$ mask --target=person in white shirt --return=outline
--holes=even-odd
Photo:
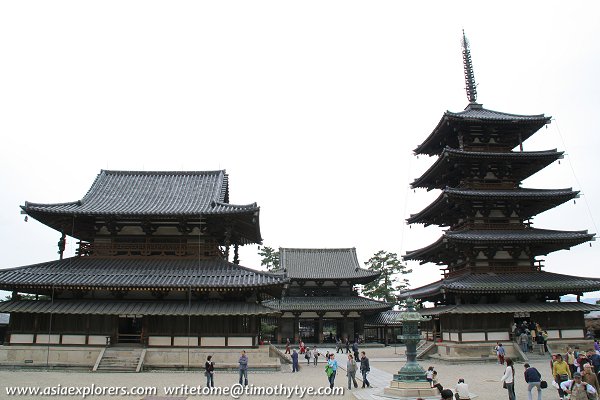
[[[570,395],[570,400],[587,400],[588,398],[587,394],[596,394],[595,388],[591,385],[585,382],[582,382],[582,378],[581,373],[575,372],[573,375],[573,379],[561,382],[560,386],[562,390],[566,393]]]
[[[460,378],[455,388],[455,394],[457,399],[464,400],[470,400],[470,395],[468,386],[465,382],[463,378]]]
[[[516,397],[514,389],[514,362],[509,357],[505,359],[507,367],[500,381],[505,383],[505,387],[508,392],[508,396],[509,400],[516,400]]]

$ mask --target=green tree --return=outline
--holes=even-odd
[[[405,275],[413,271],[407,268],[398,258],[397,254],[380,250],[371,257],[365,264],[368,270],[380,273],[379,278],[363,286],[362,294],[367,297],[378,300],[383,300],[392,303],[397,303],[397,296],[399,292],[409,286],[409,282],[407,278],[400,279],[400,275]]]
[[[261,258],[261,266],[266,266],[268,271],[276,271],[279,269],[280,261],[280,256],[279,251],[267,246],[258,247],[259,252],[258,253]]]

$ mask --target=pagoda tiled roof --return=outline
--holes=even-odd
[[[446,255],[449,250],[449,245],[458,245],[465,244],[469,246],[476,245],[488,246],[495,244],[527,244],[534,255],[547,254],[554,251],[571,247],[594,239],[594,234],[589,234],[587,230],[579,231],[564,231],[527,228],[528,229],[506,230],[501,229],[489,230],[478,230],[474,229],[453,231],[446,231],[440,239],[426,247],[412,251],[408,251],[403,258],[407,260],[419,260],[426,262],[446,263],[447,259]]]
[[[185,301],[170,301],[166,300],[156,301],[90,300],[21,300],[0,302],[0,312],[80,315],[136,315],[153,316],[160,315],[183,316],[206,316],[257,315],[276,315],[280,313],[256,303],[242,302],[229,302],[203,301],[193,299],[191,302]]]
[[[74,257],[66,259],[19,267],[0,270],[0,289],[9,290],[32,288],[50,289],[55,288],[83,288],[117,290],[132,288],[149,289],[171,289],[234,288],[238,289],[281,286],[288,281],[283,276],[255,270],[231,263],[219,258],[209,259],[168,259],[157,257],[135,258],[115,258]]]
[[[472,103],[466,107],[464,111],[458,112],[446,111],[436,127],[426,140],[414,150],[415,154],[422,154],[435,155],[441,153],[445,146],[458,147],[458,139],[455,128],[459,125],[478,125],[476,126],[489,125],[502,126],[505,135],[512,134],[515,140],[520,136],[521,141],[524,141],[532,135],[543,126],[551,121],[551,117],[542,114],[536,115],[523,115],[513,114],[495,111],[483,108],[482,104]],[[518,145],[515,141],[514,146]]]
[[[600,279],[560,274],[548,272],[525,272],[507,274],[485,273],[478,274],[470,273],[448,278],[417,288],[401,292],[399,298],[404,299],[411,297],[418,299],[424,299],[434,297],[443,293],[470,293],[474,294],[497,293],[562,293],[560,294],[589,292],[600,290]]]
[[[284,297],[280,299],[263,301],[264,306],[283,312],[290,311],[290,312],[299,311],[358,311],[379,310],[392,308],[394,304],[358,296],[299,296],[295,297]]]
[[[22,209],[28,213],[41,213],[79,215],[103,215],[136,216],[140,215],[165,216],[175,216],[229,214],[256,212],[260,209],[255,203],[244,205],[233,205],[228,203],[228,177],[224,170],[210,171],[116,171],[102,170],[85,196],[80,200],[72,202],[49,204],[26,202]]]
[[[444,225],[450,225],[450,221],[454,221],[464,215],[454,206],[464,201],[484,200],[492,200],[496,202],[502,200],[519,202],[520,218],[525,219],[546,211],[578,196],[579,192],[571,189],[530,189],[522,188],[507,190],[486,190],[451,188],[445,188],[438,198],[420,212],[412,215],[407,220],[408,224],[417,223]]]
[[[402,326],[402,322],[400,317],[403,311],[391,310],[381,312],[365,317],[365,326]]]
[[[588,312],[600,310],[600,305],[591,304],[579,302],[544,302],[542,303],[507,303],[485,304],[471,304],[451,305],[427,308],[420,309],[418,310],[421,315],[429,316],[445,314],[482,314],[521,313],[544,312]]]
[[[488,163],[499,162],[503,163],[510,162],[517,165],[511,169],[511,178],[519,182],[539,171],[553,162],[563,157],[563,152],[559,152],[555,149],[542,151],[504,152],[491,152],[469,151],[461,150],[447,147],[443,151],[440,156],[432,166],[420,177],[414,180],[411,184],[412,188],[442,189],[447,186],[457,187],[463,177],[462,172],[453,165],[460,162],[465,165],[490,164]]]
[[[288,278],[302,280],[345,280],[357,282],[369,282],[375,279],[380,274],[360,267],[357,257],[355,248],[333,248],[329,249],[317,248],[280,248],[280,266],[285,272]]]

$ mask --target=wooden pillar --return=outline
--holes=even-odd
[[[300,313],[294,313],[293,333],[294,341],[295,343],[299,343],[300,339],[299,334],[299,319]]]
[[[322,312],[318,312],[317,333],[317,340],[319,344],[323,343],[324,341],[323,328],[323,319],[324,313]]]

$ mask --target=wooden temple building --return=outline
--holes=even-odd
[[[600,289],[600,279],[545,272],[541,256],[594,240],[594,234],[583,231],[568,231],[541,229],[533,226],[532,220],[536,215],[577,197],[579,193],[570,188],[544,189],[522,187],[522,181],[564,156],[555,149],[539,151],[523,151],[523,142],[549,123],[552,118],[542,115],[519,115],[489,110],[476,102],[476,89],[468,43],[463,35],[463,56],[469,105],[461,112],[445,112],[435,129],[414,151],[416,155],[428,155],[438,158],[431,167],[410,185],[414,188],[442,191],[437,199],[407,220],[409,224],[437,225],[446,229],[439,239],[426,247],[405,253],[404,259],[437,264],[443,268],[442,280],[401,293],[403,299],[410,297],[434,303],[436,307],[420,310],[423,314],[433,316],[432,322],[423,324],[423,331],[431,339],[452,343],[509,341],[512,323],[524,320],[538,322],[551,339],[575,339],[584,337],[584,314],[599,307],[579,302],[560,302],[560,297],[567,294],[578,295]]]
[[[13,292],[12,300],[0,303],[0,312],[11,314],[6,343],[12,345],[40,344],[99,345],[122,343],[142,343],[148,346],[245,347],[257,346],[261,317],[279,314],[261,304],[263,300],[280,296],[287,279],[280,275],[262,272],[239,265],[238,246],[260,243],[259,208],[256,204],[230,205],[228,177],[225,171],[169,172],[107,171],[102,170],[83,199],[73,202],[54,204],[25,203],[22,212],[60,233],[59,249],[60,259],[27,266],[0,270],[0,289]],[[77,239],[77,256],[63,258],[66,235]],[[19,299],[21,293],[45,296],[43,301]]]
[[[281,298],[266,301],[262,304],[281,312],[281,316],[275,319],[277,327],[277,341],[284,344],[288,338],[293,342],[301,340],[307,343],[335,342],[336,338],[353,341],[358,338],[365,339],[365,320],[370,321],[381,312],[392,308],[393,304],[359,296],[354,286],[368,283],[377,278],[379,274],[360,267],[355,248],[317,249],[280,248],[280,270],[289,283]],[[380,335],[369,337],[373,341],[383,341],[387,339],[385,331],[374,331]],[[375,324],[374,328],[384,328],[383,324]]]

